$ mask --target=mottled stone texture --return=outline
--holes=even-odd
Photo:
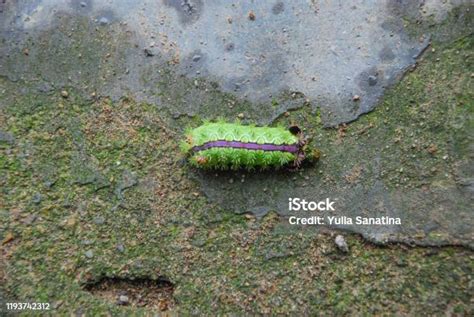
[[[287,201],[290,196],[315,200],[330,197],[337,200],[338,211],[351,215],[387,215],[401,217],[404,225],[399,227],[338,227],[358,232],[377,242],[400,241],[428,244],[460,244],[472,246],[472,106],[472,80],[469,57],[472,52],[472,39],[453,43],[472,30],[472,9],[455,2],[419,1],[235,1],[222,4],[212,1],[69,1],[45,0],[41,1],[0,1],[0,79],[12,83],[16,90],[0,89],[0,109],[13,104],[17,95],[28,96],[32,100],[66,89],[76,94],[62,97],[93,100],[99,96],[109,96],[115,101],[124,96],[149,103],[158,108],[178,142],[183,126],[190,123],[189,116],[201,119],[241,117],[243,122],[267,124],[292,119],[305,128],[323,154],[319,163],[293,175],[285,172],[247,174],[241,183],[242,174],[202,174],[192,172],[209,198],[223,207],[241,213],[249,211],[260,216],[273,210],[284,217],[288,216]],[[76,184],[94,184],[96,190],[110,185],[87,154],[80,151],[74,164],[85,172],[77,176]],[[388,96],[384,96],[428,46],[431,37],[439,42],[437,51],[429,49],[428,61],[421,63],[422,70],[411,76]],[[135,176],[124,174],[124,185],[116,189],[116,197],[136,183]],[[0,138],[11,144],[17,141],[9,131],[1,131]],[[337,131],[323,128],[357,120]],[[26,112],[33,113],[42,107],[32,103]],[[379,104],[381,108],[367,116],[358,117],[374,109]]]

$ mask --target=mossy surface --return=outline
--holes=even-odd
[[[313,165],[307,165],[290,176],[284,173],[251,174],[245,173],[221,173],[218,178],[213,174],[199,174],[197,178],[206,194],[225,208],[237,211],[250,211],[260,216],[272,210],[284,216],[289,216],[287,204],[289,197],[300,197],[308,200],[323,197],[335,197],[338,212],[350,216],[372,216],[389,215],[401,218],[403,226],[386,228],[341,226],[342,229],[354,230],[377,242],[402,241],[427,245],[451,244],[455,243],[472,246],[471,232],[466,223],[472,223],[472,168],[472,160],[473,110],[472,58],[473,36],[467,36],[450,43],[433,43],[430,49],[420,58],[419,65],[405,76],[402,82],[388,92],[376,111],[362,117],[355,122],[332,129],[323,129],[318,113],[313,114],[309,105],[279,118],[278,123],[286,125],[297,122],[306,136],[312,137],[312,143],[308,146],[319,148],[322,154],[319,162]],[[227,200],[228,195],[232,195],[233,201]]]
[[[60,89],[35,94],[27,81],[13,81],[0,77],[0,240],[0,300],[51,302],[51,315],[144,315],[163,310],[188,315],[242,314],[377,315],[472,315],[472,283],[474,254],[468,247],[411,247],[399,244],[376,246],[353,234],[345,234],[351,253],[343,254],[334,244],[334,233],[292,228],[275,212],[268,212],[261,220],[248,213],[246,202],[254,198],[248,191],[257,192],[262,201],[270,201],[282,193],[300,194],[309,188],[336,189],[337,193],[355,192],[353,204],[369,199],[379,192],[369,191],[373,184],[382,182],[399,210],[407,210],[412,224],[423,223],[427,228],[406,227],[397,239],[420,244],[470,244],[467,234],[472,231],[470,209],[473,115],[472,58],[473,36],[445,44],[434,43],[415,69],[388,93],[377,109],[354,122],[334,129],[323,129],[319,115],[301,101],[300,109],[277,119],[275,124],[299,123],[322,152],[320,163],[293,174],[281,173],[206,175],[207,188],[194,181],[196,173],[184,163],[178,145],[185,125],[200,125],[201,117],[173,119],[154,104],[139,103],[125,97],[115,103],[104,97],[83,98],[73,87],[66,87],[68,98],[61,97]],[[112,277],[123,279],[169,280],[174,286],[171,302],[167,296],[145,307],[116,305],[117,294],[108,299],[89,291],[87,285]],[[426,215],[439,215],[441,230],[428,220]],[[433,200],[451,208],[439,210],[431,209]],[[228,201],[224,204],[209,192],[210,187]],[[207,109],[215,109],[209,96]],[[427,192],[432,194],[418,197],[412,195]],[[449,199],[452,195],[460,200],[454,202]]]

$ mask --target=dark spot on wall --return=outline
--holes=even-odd
[[[404,17],[415,18],[420,15],[419,11],[420,5],[421,7],[421,2],[417,1],[407,0],[392,0],[387,2],[387,8],[390,13],[395,17],[403,18]]]
[[[392,49],[386,46],[380,51],[379,55],[380,59],[385,62],[386,61],[391,61],[395,58],[395,54],[393,53]]]
[[[380,70],[375,67],[372,67],[362,72],[357,76],[356,80],[358,85],[363,91],[367,91],[380,88],[383,81],[383,71]]]
[[[181,69],[184,70],[185,75],[186,74],[200,74],[204,71],[203,66],[207,56],[200,50],[195,50],[183,58],[180,62]]]
[[[369,86],[375,86],[377,84],[377,80],[378,80],[377,74],[373,75],[369,75],[368,78],[368,82]]]
[[[133,278],[104,277],[98,280],[87,283],[83,288],[94,295],[101,298],[112,302],[117,305],[137,307],[145,307],[157,309],[160,311],[165,311],[173,308],[176,304],[175,300],[173,296],[175,286],[170,280],[164,277],[160,277],[157,279],[153,279],[145,277]]]
[[[0,13],[4,13],[2,12],[6,11],[6,7],[7,5],[6,0],[0,0]]]
[[[417,21],[421,19],[420,8],[423,1],[399,0],[392,0],[387,2],[386,7],[388,11],[384,21],[381,25],[382,29],[395,33],[404,33],[405,25],[404,25],[407,20],[412,22]]]
[[[235,46],[235,44],[231,42],[231,43],[226,44],[225,46],[225,50],[229,52],[234,50]]]
[[[294,135],[299,135],[297,134],[301,133],[301,129],[296,125],[293,125],[291,126],[290,126],[288,130]]]
[[[283,12],[285,8],[284,7],[284,3],[280,1],[278,2],[277,3],[273,5],[272,9],[272,13],[276,15],[277,15]]]
[[[382,29],[383,29],[392,33],[393,34],[398,34],[404,32],[404,26],[403,22],[404,20],[394,16],[395,17],[388,18],[383,22],[381,24]]]
[[[163,3],[168,6],[173,7],[177,12],[179,16],[180,22],[183,24],[192,24],[198,20],[202,12],[203,4],[201,0],[163,0]]]
[[[93,0],[70,0],[70,5],[73,10],[80,14],[89,13],[92,11],[93,7]]]

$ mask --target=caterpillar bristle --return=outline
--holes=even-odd
[[[301,150],[299,139],[284,127],[258,127],[254,125],[243,125],[236,123],[225,122],[221,117],[212,122],[207,119],[202,126],[192,129],[186,129],[185,138],[180,144],[181,151],[190,156],[190,164],[199,168],[212,169],[237,169],[244,168],[248,170],[278,168],[287,165],[296,160]]]

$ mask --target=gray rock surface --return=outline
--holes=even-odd
[[[173,118],[169,125],[180,126],[179,117],[190,116],[213,119],[220,116],[235,118],[241,114],[245,122],[270,123],[287,111],[309,104],[313,111],[320,111],[322,121],[327,127],[354,120],[373,109],[388,87],[401,78],[427,46],[431,37],[446,35],[420,32],[406,27],[403,21],[432,21],[440,24],[450,11],[466,1],[320,1],[233,1],[222,4],[212,1],[187,0],[183,1],[93,1],[23,0],[0,2],[0,77],[12,82],[24,84],[24,88],[5,97],[5,102],[14,101],[14,94],[51,94],[63,90],[68,92],[67,99],[72,101],[78,95],[91,99],[101,96],[110,96],[114,100],[127,96],[154,104]],[[384,140],[367,145],[353,145],[353,154],[365,159],[361,183],[328,186],[320,177],[319,170],[324,170],[324,159],[318,169],[310,169],[294,178],[282,173],[267,173],[247,175],[244,183],[232,180],[240,179],[240,175],[222,173],[217,177],[213,174],[203,173],[196,176],[207,196],[222,207],[241,212],[251,212],[260,217],[275,210],[283,217],[289,216],[287,204],[289,196],[316,199],[335,198],[337,209],[353,215],[401,217],[406,226],[354,227],[339,224],[337,228],[355,231],[376,242],[400,241],[413,242],[414,232],[420,232],[428,238],[416,242],[422,244],[455,244],[472,245],[472,216],[463,205],[453,222],[452,213],[445,213],[449,206],[457,206],[458,202],[470,202],[464,193],[453,187],[441,188],[429,193],[421,189],[389,189],[378,174],[390,163],[381,161],[379,148],[385,147]],[[76,182],[81,185],[94,184],[96,190],[111,186],[81,144],[82,137],[79,132],[74,141],[77,148],[72,167]],[[115,188],[116,198],[121,199],[125,190],[137,184],[136,176],[127,170]],[[472,195],[473,181],[464,172],[472,169],[468,161],[459,167],[459,178]],[[10,135],[0,132],[0,142],[17,142]],[[337,161],[337,154],[351,156],[343,150],[325,159]],[[341,173],[349,173],[352,166],[341,166]]]
[[[253,110],[258,112],[259,103],[269,103],[285,91],[298,92],[311,102],[314,109],[320,108],[325,125],[334,125],[352,120],[373,109],[386,88],[397,80],[429,43],[429,34],[415,38],[409,36],[403,24],[403,18],[435,12],[440,17],[454,5],[442,5],[436,1],[420,2],[378,1],[374,2],[296,1],[234,1],[223,3],[191,0],[137,1],[73,1],[43,0],[34,2],[22,1],[2,3],[1,36],[6,44],[0,50],[0,75],[14,80],[25,79],[45,81],[59,87],[69,85],[86,89],[93,87],[101,93],[118,98],[126,94],[131,94],[144,100],[156,102],[154,87],[163,79],[159,67],[166,62],[172,62],[174,71],[189,78],[204,78],[217,83],[220,90],[234,94],[253,103]],[[115,32],[106,40],[116,49],[109,52],[101,44],[78,36],[84,33],[97,34],[96,26]],[[205,115],[197,103],[170,110],[176,114]],[[284,104],[276,114],[259,113],[259,122],[268,123],[276,116],[291,108],[291,104]],[[44,52],[38,52],[39,46],[34,43],[46,37],[51,41]],[[18,61],[26,51],[29,57],[26,64]],[[357,102],[353,101],[353,95],[361,96]],[[255,19],[249,19],[249,11],[254,14]],[[172,103],[164,106],[174,107]]]

